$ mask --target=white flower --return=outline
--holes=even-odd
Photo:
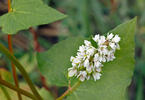
[[[95,48],[91,47],[92,48],[89,48],[86,52],[87,55],[93,56],[95,52]]]
[[[88,67],[89,65],[89,60],[87,58],[84,62],[84,67]]]
[[[75,57],[71,56],[70,60],[72,63]]]
[[[84,82],[83,81],[87,78],[87,72],[85,71],[80,71],[78,76],[76,77],[79,77],[80,81]]]
[[[96,69],[97,72],[101,72],[102,71],[101,67],[97,68]]]
[[[76,64],[80,63],[81,61],[82,60],[78,58],[74,58],[72,62]]]
[[[77,69],[76,69],[72,67],[68,69],[68,77],[74,77],[72,76],[77,75]]]
[[[99,61],[95,61],[94,63],[94,67],[98,68],[102,66],[102,65]]]
[[[120,41],[120,37],[118,35],[114,35],[116,36],[111,40],[114,41],[116,43],[118,43]]]
[[[95,81],[100,79],[101,75],[100,73],[96,72],[94,72],[93,75]]]
[[[81,46],[80,46],[78,51],[83,52],[85,52],[85,46],[83,45]]]
[[[107,62],[112,61],[115,59],[114,53],[113,52],[109,52],[106,58],[107,60]]]
[[[117,35],[114,36],[113,33],[108,33],[107,36],[108,37],[97,35],[96,34],[94,38],[93,36],[93,39],[96,43],[98,46],[98,48],[93,47],[93,46],[90,41],[86,40],[84,40],[84,45],[81,45],[78,50],[77,55],[75,57],[71,56],[70,60],[72,64],[72,67],[70,68],[68,68],[68,77],[72,77],[74,76],[78,78],[79,78],[79,80],[83,82],[83,81],[88,80],[92,77],[93,77],[95,81],[100,79],[101,75],[102,67],[103,69],[103,64],[106,62],[112,61],[116,58],[114,54],[117,49],[120,49],[119,43],[120,39],[121,38]]]
[[[108,41],[109,40],[113,38],[114,35],[111,33],[110,35],[108,32],[107,37]]]
[[[87,46],[91,46],[91,42],[87,40],[84,40],[84,44]]]
[[[100,45],[104,43],[106,41],[105,36],[100,36],[100,39],[98,41],[98,45]]]
[[[99,58],[99,54],[97,52],[94,57],[94,63],[96,60],[97,62]]]
[[[98,60],[101,62],[106,62],[106,57],[105,59],[104,55],[101,55]]]
[[[76,63],[72,63],[72,65],[74,68],[77,64]]]
[[[101,55],[104,54],[102,55],[106,55],[108,52],[107,46],[106,45],[102,45],[98,47],[100,48],[98,50]]]
[[[115,49],[116,47],[115,43],[110,42],[109,45],[112,49]]]
[[[92,63],[91,65],[86,67],[86,71],[89,73],[91,73],[93,68],[93,67]]]
[[[97,42],[98,42],[98,41],[100,37],[99,33],[98,35],[94,35],[96,36],[92,39]]]

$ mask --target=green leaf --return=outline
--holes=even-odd
[[[66,99],[71,100],[125,100],[126,98],[126,89],[127,87],[130,83],[134,68],[134,46],[135,48],[134,41],[134,36],[136,25],[136,18],[134,18],[134,19],[120,25],[111,31],[109,32],[113,32],[115,34],[119,34],[120,38],[121,36],[120,47],[121,49],[116,52],[115,54],[116,58],[114,61],[107,63],[104,64],[103,70],[103,74],[100,80],[95,82],[92,80],[83,82],[71,95]],[[37,57],[39,68],[42,73],[52,85],[55,85],[64,86],[68,85],[67,74],[67,70],[71,65],[70,61],[69,60],[71,56],[75,56],[76,52],[80,45],[84,44],[83,43],[84,38],[81,38],[77,37],[75,38],[69,38],[57,44],[46,52],[37,54]]]
[[[12,82],[12,80],[11,73],[6,70],[2,68],[0,68],[0,77],[4,80],[11,82]]]
[[[120,45],[121,49],[115,53],[116,58],[115,60],[109,63],[105,63],[104,67],[103,68],[103,74],[100,80],[95,82],[93,81],[87,81],[81,84],[79,88],[78,88],[69,96],[68,96],[67,100],[127,100],[126,94],[128,85],[130,84],[134,69],[134,63],[135,65],[134,56],[134,46],[135,48],[134,41],[134,36],[136,25],[136,18],[125,23],[120,25],[111,31],[109,32],[113,32],[115,34],[119,34],[119,35],[121,38]]]
[[[74,36],[73,38],[69,38],[66,40],[64,40],[59,43],[55,45],[50,49],[46,52],[42,53],[38,53],[37,55],[38,65],[41,72],[47,79],[48,83],[52,85],[65,86],[67,86],[68,82],[67,75],[67,70],[70,66],[71,68],[70,58],[72,55],[76,55],[77,50],[79,47],[83,42],[84,38],[80,37],[75,38]]]
[[[62,19],[66,17],[65,15],[59,12],[54,9],[49,7],[42,2],[42,0],[13,0],[12,5],[12,7],[11,12],[8,13],[0,17],[0,26],[2,27],[2,31],[7,34],[14,34],[19,31],[22,30],[28,29],[29,27],[36,26],[38,25],[51,23],[58,20]]]
[[[54,99],[50,93],[48,92],[50,91],[45,90],[47,89],[42,88],[38,90],[40,91],[39,92],[41,96],[43,99],[44,100],[54,100]]]

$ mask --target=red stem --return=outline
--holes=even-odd
[[[117,5],[115,0],[111,0],[111,13],[115,12],[117,7]]]
[[[8,12],[10,12],[11,6],[11,0],[8,0]]]
[[[34,43],[34,47],[35,51],[40,52],[41,52],[40,46],[38,42],[37,35],[37,34],[34,28],[30,27],[32,28],[29,29],[33,36]],[[46,81],[46,80],[44,76],[40,73],[40,77],[42,84],[42,85],[46,90],[50,91],[49,85],[48,87]]]
[[[29,29],[33,36],[34,43],[34,47],[35,51],[40,52],[41,52],[39,43],[38,42],[37,38],[37,34],[35,30],[33,30],[35,29],[31,27],[30,29]]]
[[[18,79],[16,71],[15,65],[11,62],[12,71],[14,80],[16,87],[19,87]],[[9,51],[13,54],[12,41],[12,39],[11,35],[8,35],[8,41]],[[11,6],[11,0],[8,0],[8,12],[10,12]],[[22,100],[22,98],[19,92],[18,94],[17,92],[19,100]]]

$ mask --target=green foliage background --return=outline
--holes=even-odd
[[[145,0],[114,0],[116,6],[114,10],[111,9],[115,6],[109,1],[111,0],[43,0],[46,4],[63,12],[67,14],[69,16],[65,20],[61,21],[60,26],[60,28],[57,36],[53,37],[52,36],[46,37],[39,35],[39,41],[40,45],[44,47],[45,49],[46,50],[53,46],[54,44],[55,43],[65,39],[69,37],[76,36],[83,36],[88,37],[95,34],[100,33],[98,34],[103,34],[113,28],[119,24],[135,17],[136,15],[138,18],[138,28],[136,31],[135,41],[136,45],[135,51],[136,51],[135,57],[136,63],[133,80],[128,90],[129,91],[128,93],[130,100],[144,100],[145,98],[145,66]],[[28,49],[26,50],[18,46],[14,45],[15,56],[23,63],[26,67],[27,72],[29,72],[29,75],[34,83],[39,86],[41,86],[41,84],[39,78],[39,72],[37,69],[36,56],[33,49],[33,38],[31,34],[27,30],[25,31],[20,31],[21,35],[27,37],[28,41],[29,39]],[[1,55],[0,56],[0,67],[4,67],[8,69],[8,70],[12,70],[10,66],[9,61],[5,56]],[[0,31],[0,42],[1,42],[7,46],[7,41],[3,41],[3,35],[4,33]],[[20,74],[19,76],[22,83],[23,81],[23,77],[22,79]],[[36,26],[35,29],[38,30],[40,26]],[[5,61],[6,65],[3,64]],[[61,94],[62,91],[58,92]],[[3,13],[2,11],[1,16]]]

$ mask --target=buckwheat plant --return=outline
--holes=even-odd
[[[80,46],[76,56],[75,57],[71,56],[70,60],[72,63],[72,67],[70,68],[68,68],[68,77],[75,77],[79,78],[80,81],[89,80],[92,76],[94,79],[94,81],[99,80],[102,74],[101,73],[103,65],[103,63],[111,61],[113,61],[115,58],[114,53],[115,55],[115,51],[120,49],[119,43],[120,39],[121,38],[117,35],[112,34],[114,33],[109,33],[108,32],[107,37],[103,36],[100,36],[99,34],[92,38],[96,43],[98,46],[98,48],[96,48],[92,45],[90,41],[86,40],[84,40],[84,45],[82,45]]]
[[[71,37],[56,44],[48,50],[44,52],[40,52],[39,44],[36,38],[37,35],[35,31],[35,28],[40,25],[47,24],[66,18],[66,15],[50,7],[43,3],[43,0],[8,0],[8,12],[0,17],[0,27],[1,31],[8,36],[8,44],[9,50],[0,42],[0,53],[3,53],[11,62],[12,71],[13,79],[15,85],[12,84],[9,79],[5,80],[4,76],[0,69],[0,100],[6,100],[2,98],[3,94],[8,100],[28,100],[28,98],[35,100],[83,100],[126,100],[126,89],[131,81],[131,76],[133,76],[133,72],[135,63],[134,57],[135,45],[134,40],[136,24],[136,18],[119,25],[108,33],[107,36],[95,35],[90,41],[86,39],[88,37]],[[29,31],[25,33],[32,33],[34,40],[34,50],[37,52],[36,56],[40,73],[41,80],[42,84],[41,88],[35,88],[37,87],[32,81],[28,73],[25,69],[26,64],[21,64],[18,59],[14,56],[12,46],[12,34],[21,33],[22,30]],[[16,68],[18,69],[26,81],[27,85],[29,86],[30,90],[23,89],[18,79],[17,74]],[[103,77],[99,82],[94,82],[101,78],[102,72],[102,67],[104,71]],[[78,78],[78,80],[71,79],[73,80],[68,79],[68,77]],[[51,88],[56,86],[55,93]],[[95,81],[85,81],[90,79]],[[121,46],[121,50],[117,52],[115,51],[120,49]],[[58,93],[64,90],[64,93]],[[66,92],[63,87],[67,88]],[[69,65],[71,61],[72,66]],[[75,54],[77,56],[71,56]],[[112,63],[106,63],[112,61]],[[13,92],[9,90],[13,90]]]

